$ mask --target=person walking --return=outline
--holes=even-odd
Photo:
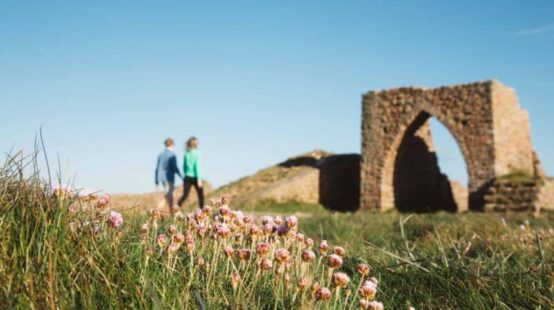
[[[156,167],[155,174],[155,183],[157,188],[161,183],[165,191],[165,199],[171,213],[171,208],[173,205],[173,194],[175,182],[175,174],[182,178],[182,176],[178,168],[177,163],[176,156],[174,152],[174,142],[171,138],[167,138],[164,142],[165,150],[159,154]]]
[[[201,154],[198,150],[198,139],[195,137],[190,137],[186,144],[186,152],[184,156],[183,166],[184,176],[184,180],[183,184],[184,188],[182,197],[178,200],[178,205],[181,207],[188,197],[188,196],[193,185],[197,193],[199,206],[201,209],[204,205],[203,177],[201,167]]]

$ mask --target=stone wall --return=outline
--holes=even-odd
[[[319,172],[319,203],[329,209],[339,211],[355,211],[359,209],[360,189],[360,154],[341,154],[339,155],[333,155],[322,158],[318,164]]]
[[[509,174],[515,171],[533,174],[533,168],[534,154],[530,136],[529,119],[527,111],[520,109],[518,104],[516,92],[511,88],[503,87],[499,84],[492,88],[492,106],[494,129],[495,171],[496,176],[501,176]]]
[[[538,195],[537,204],[540,209],[553,210],[554,210],[554,179],[549,178],[544,180],[544,183],[542,187],[541,187]]]
[[[495,180],[489,188],[485,196],[485,211],[533,211],[535,212],[539,210],[539,206],[537,202],[539,194],[544,182],[541,180],[532,178],[524,179],[502,177]]]
[[[431,89],[408,87],[382,91],[371,91],[363,96],[362,127],[361,196],[361,209],[387,209],[396,206],[395,195],[395,185],[403,182],[394,178],[404,178],[396,173],[398,157],[402,155],[402,144],[406,136],[412,132],[410,128],[423,126],[430,117],[436,117],[451,133],[459,145],[466,162],[468,173],[469,208],[473,210],[483,210],[485,205],[484,196],[492,181],[501,174],[509,173],[513,169],[529,172],[533,170],[533,152],[530,145],[529,128],[526,112],[518,107],[514,91],[495,81],[488,81],[477,83]],[[416,190],[429,191],[428,186],[422,178],[419,189],[414,185]]]

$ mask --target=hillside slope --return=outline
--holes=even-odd
[[[215,190],[208,184],[206,190],[206,195],[208,199],[225,195],[231,196],[234,205],[239,206],[251,204],[261,201],[268,200],[274,201],[279,203],[292,201],[315,204],[320,202],[320,175],[318,165],[322,159],[332,154],[320,150],[316,150],[290,158],[283,162],[261,170],[252,175],[243,177],[238,180],[223,186]],[[117,194],[112,197],[113,204],[119,209],[142,208],[149,208],[163,205],[163,195],[161,191],[141,194]],[[193,190],[186,204],[195,204],[197,200],[195,191]],[[178,186],[174,197],[179,197],[183,190]]]
[[[268,168],[263,169],[252,175],[244,177],[221,187],[212,193],[212,196],[216,197],[223,194],[231,196],[235,205],[244,205],[253,203],[264,200],[271,200],[279,203],[293,201],[308,203],[319,203],[319,171],[317,165],[321,159],[332,154],[320,150],[316,150],[311,152],[306,153],[290,158],[283,162]]]

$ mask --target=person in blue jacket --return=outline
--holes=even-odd
[[[178,175],[182,180],[182,176],[177,166],[176,156],[174,152],[174,141],[170,138],[164,140],[165,150],[159,154],[156,167],[155,176],[155,183],[157,188],[161,184],[165,191],[165,199],[170,210],[173,205],[173,193],[175,185],[175,175]]]

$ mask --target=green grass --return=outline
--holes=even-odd
[[[165,248],[157,248],[154,238],[174,222],[180,230],[186,230],[188,224],[171,219],[158,222],[158,228],[152,228],[145,234],[140,234],[140,226],[149,219],[145,214],[124,214],[126,222],[120,230],[106,227],[105,215],[90,211],[72,214],[68,207],[74,200],[53,197],[48,186],[34,173],[24,178],[25,160],[16,161],[12,157],[0,171],[0,307],[8,309],[100,308],[104,309],[153,308],[198,309],[202,304],[208,309],[329,308],[344,309],[348,288],[354,294],[360,279],[355,270],[358,263],[365,262],[372,267],[371,274],[380,280],[378,298],[389,309],[406,309],[410,306],[423,309],[554,309],[553,255],[554,251],[554,214],[545,212],[537,216],[526,213],[400,214],[396,212],[378,213],[332,213],[317,205],[261,203],[256,206],[245,206],[244,211],[257,215],[299,213],[299,230],[318,241],[327,239],[330,244],[344,246],[347,251],[341,270],[349,274],[352,280],[349,287],[341,291],[340,299],[333,298],[328,303],[314,302],[309,293],[299,294],[271,272],[263,276],[257,275],[254,256],[242,264],[235,259],[230,264],[221,253],[222,244],[210,239],[196,239],[196,248],[192,255],[181,248],[176,256],[168,256]],[[70,225],[78,220],[97,222],[101,230],[93,232],[90,225],[73,233]],[[328,269],[319,266],[309,269],[308,276],[325,281]],[[243,286],[233,290],[228,275],[233,269],[241,274]],[[291,240],[279,239],[282,245],[290,242],[297,261],[300,248]],[[252,247],[248,240],[231,242],[237,247]],[[203,257],[211,266],[199,267],[198,257]],[[294,284],[299,272],[290,271]]]
[[[382,289],[380,297],[387,307],[393,309],[404,309],[411,305],[419,309],[554,309],[554,278],[552,268],[554,264],[554,212],[544,212],[537,216],[527,213],[471,213],[401,214],[397,212],[375,213],[333,213],[316,206],[310,214],[301,218],[300,229],[308,235],[327,240],[332,244],[340,244],[346,247],[351,256],[347,268],[353,270],[356,263],[363,260],[373,266],[373,274],[381,279]],[[299,204],[274,204],[263,204],[258,211],[289,210]],[[302,213],[309,213],[310,204],[302,207]]]
[[[245,212],[251,212],[259,214],[263,213],[272,214],[291,214],[296,213],[300,215],[304,213],[310,215],[319,213],[323,213],[328,214],[328,213],[324,207],[318,204],[310,204],[298,202],[279,203],[269,200],[264,200],[254,204],[250,203],[243,205],[238,206],[237,208]]]
[[[505,175],[504,175],[499,178],[499,180],[503,181],[514,182],[529,182],[534,180],[534,178],[532,175],[525,171],[514,171],[510,173]]]

